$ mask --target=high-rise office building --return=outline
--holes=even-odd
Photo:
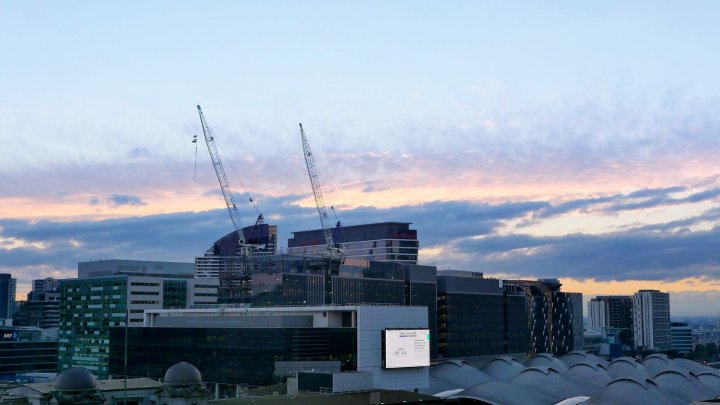
[[[504,291],[502,281],[495,279],[485,279],[480,272],[452,271],[437,271],[438,345],[439,355],[447,358],[482,355],[526,352],[528,343],[528,326],[525,295],[520,293],[508,293]]]
[[[632,326],[632,320],[633,304],[631,296],[598,296],[588,301],[588,318],[590,327],[599,330],[618,335],[621,344],[632,346],[633,342]]]
[[[376,261],[390,261],[416,264],[418,260],[419,243],[416,230],[410,228],[411,223],[395,222],[378,223],[338,227],[332,229],[334,242],[340,246],[346,258],[355,258]],[[322,229],[293,232],[293,238],[288,240],[288,253],[293,255],[316,256],[321,256],[327,252],[325,238]]]
[[[43,279],[33,280],[33,289],[27,294],[27,299],[22,305],[16,314],[16,318],[14,324],[18,326],[32,326],[44,329],[49,328],[54,328],[59,326],[59,307],[60,295],[59,280],[50,277]]]
[[[579,348],[575,346],[583,339],[577,335],[582,329],[582,296],[578,293],[566,293],[560,291],[561,283],[556,279],[542,279],[537,281],[515,280],[505,280],[504,284],[506,291],[510,293],[524,293],[526,297],[530,339],[528,347],[528,355],[534,355],[540,353],[550,353],[560,356]]]
[[[12,319],[16,301],[15,297],[16,291],[16,279],[12,278],[11,274],[0,273],[0,320],[5,319]]]
[[[653,350],[666,350],[670,348],[670,309],[669,294],[661,292],[657,290],[641,290],[633,295],[633,321],[634,343],[637,348],[643,348]]]
[[[190,278],[155,276],[115,275],[114,276],[96,277],[62,280],[61,285],[58,370],[62,370],[74,366],[84,366],[99,378],[106,378],[108,374],[109,336],[111,326],[127,326],[132,327],[143,326],[143,312],[148,309],[183,308],[192,305],[217,303],[218,280],[213,278],[194,279]]]

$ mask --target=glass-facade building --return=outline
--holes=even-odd
[[[443,271],[438,273],[437,291],[438,349],[440,355],[447,358],[525,352],[527,348],[527,320],[524,295],[505,293],[499,280],[482,278],[482,273],[458,271]]]
[[[12,278],[11,274],[0,273],[0,319],[12,319],[15,306],[16,283],[16,279]]]
[[[18,327],[0,327],[0,378],[13,378],[16,374],[32,372],[57,372],[58,340],[53,336],[44,336],[40,328]]]
[[[169,279],[160,277],[118,275],[107,277],[68,279],[61,282],[59,341],[59,351],[57,359],[58,369],[62,370],[75,366],[85,367],[99,378],[107,378],[111,327],[124,327],[127,321],[129,327],[138,327],[143,325],[143,316],[145,309],[183,308],[193,304],[213,304],[217,302],[218,279]]]
[[[557,356],[561,356],[579,348],[582,338],[581,333],[583,329],[582,308],[582,294],[560,292],[561,284],[558,279],[541,279],[536,281],[518,280],[508,280],[504,281],[505,292],[515,294],[525,294],[527,307],[526,312],[529,334],[528,332],[529,341],[526,352],[531,356],[541,353],[551,353]]]
[[[242,383],[257,386],[269,385],[278,381],[275,375],[276,362],[291,361],[339,361],[342,371],[356,371],[357,328],[217,328],[213,327],[199,328],[155,327],[151,328],[132,328],[128,330],[127,352],[128,356],[128,375],[139,377],[162,378],[168,367],[180,361],[187,361],[203,371],[203,381],[208,382],[238,384]],[[113,327],[110,333],[110,374],[118,377],[124,375],[125,328]]]

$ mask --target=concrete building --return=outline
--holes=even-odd
[[[27,300],[21,305],[16,313],[16,318],[14,324],[20,326],[33,326],[41,328],[57,328],[59,325],[59,309],[60,295],[59,280],[52,278],[33,280],[33,287],[27,296]]]
[[[11,274],[0,273],[0,320],[8,319],[12,319],[15,307],[16,297],[15,299],[16,291],[16,279],[12,278]]]
[[[366,372],[371,374],[373,389],[411,389],[427,387],[430,361],[430,340],[426,307],[382,305],[349,305],[341,306],[246,308],[223,307],[180,310],[150,310],[145,313],[145,327],[129,329],[129,374],[156,377],[169,362],[189,361],[204,370],[207,381],[235,384],[267,385],[297,372],[324,369],[329,371]],[[124,328],[111,328],[111,374],[122,374],[123,359]],[[411,331],[416,334],[405,343],[397,346],[397,334]],[[399,365],[392,361],[402,359]]]
[[[679,322],[671,322],[670,327],[670,349],[685,354],[692,352],[694,348],[693,342],[692,329],[687,323]]]
[[[193,277],[194,273],[194,265],[191,263],[138,260],[104,259],[78,263],[78,278],[99,277],[126,274],[156,276],[187,277]]]
[[[343,250],[346,257],[377,261],[390,261],[416,264],[418,260],[419,243],[416,230],[410,228],[411,223],[395,222],[377,223],[352,226],[337,227],[332,230],[334,240]],[[321,256],[327,253],[324,235],[321,229],[293,232],[293,238],[289,239],[287,252],[292,255],[313,256]]]
[[[528,341],[528,326],[525,295],[520,293],[508,293],[504,291],[502,281],[495,279],[484,279],[481,273],[465,271],[438,271],[437,282],[438,342],[438,352],[441,357],[452,358],[498,354],[523,353],[527,351]]]
[[[611,330],[619,336],[619,343],[630,346],[633,344],[632,333],[632,317],[633,307],[632,296],[598,296],[588,301],[588,318],[590,327],[599,330]]]
[[[634,342],[636,347],[652,350],[666,350],[670,348],[670,309],[669,294],[661,292],[657,290],[641,290],[633,295],[633,322]]]
[[[217,303],[218,280],[213,278],[196,279],[188,278],[174,278],[154,276],[116,275],[112,276],[61,280],[61,287],[58,368],[62,370],[75,366],[82,366],[93,372],[99,378],[106,378],[108,374],[109,334],[111,326],[125,326],[127,321],[129,327],[143,326],[143,312],[148,309],[171,308],[184,308],[192,305]]]

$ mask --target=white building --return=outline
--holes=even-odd
[[[670,309],[669,294],[661,292],[657,290],[641,290],[633,295],[633,320],[634,342],[636,347],[659,350],[666,350],[670,348]]]

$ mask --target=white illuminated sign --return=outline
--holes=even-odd
[[[402,368],[430,366],[430,331],[427,329],[414,329],[412,330],[385,330],[385,368]]]

